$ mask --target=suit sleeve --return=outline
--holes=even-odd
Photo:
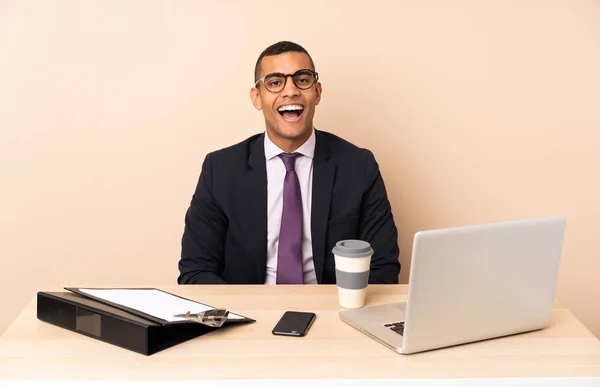
[[[228,222],[227,218],[215,200],[212,192],[213,174],[210,156],[209,154],[204,161],[198,183],[185,217],[185,227],[182,242],[181,258],[178,265],[180,274],[177,280],[179,284],[222,284],[226,283],[218,274],[222,266],[224,245]]]
[[[400,270],[399,256],[398,235],[384,183],[377,162],[370,151],[366,161],[366,176],[367,188],[363,197],[360,213],[359,236],[362,240],[369,241],[374,251],[372,258],[370,270],[369,283],[376,284],[397,284]]]

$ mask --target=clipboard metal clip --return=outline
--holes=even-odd
[[[225,309],[210,309],[203,312],[198,313],[194,313],[188,312],[184,314],[178,314],[173,317],[182,317],[187,320],[191,321],[212,327],[221,327],[227,320],[229,312]]]

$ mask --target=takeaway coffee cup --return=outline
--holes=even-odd
[[[360,308],[364,306],[365,300],[366,290],[368,283],[370,263],[373,250],[368,242],[359,240],[343,240],[338,242],[332,251],[335,259],[336,276],[336,280],[338,288],[339,304],[345,308]]]

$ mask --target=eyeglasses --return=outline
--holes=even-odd
[[[262,81],[267,90],[274,93],[281,92],[285,87],[287,82],[287,78],[291,76],[296,87],[302,90],[306,90],[312,87],[318,81],[318,73],[308,69],[301,69],[292,74],[272,73],[268,74],[256,81],[255,88]]]

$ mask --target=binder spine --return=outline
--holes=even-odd
[[[43,293],[37,293],[37,318],[42,321],[115,345],[145,355],[150,355],[148,333],[147,328],[119,318],[115,316],[111,316],[87,306],[73,304],[63,299],[59,300]]]

